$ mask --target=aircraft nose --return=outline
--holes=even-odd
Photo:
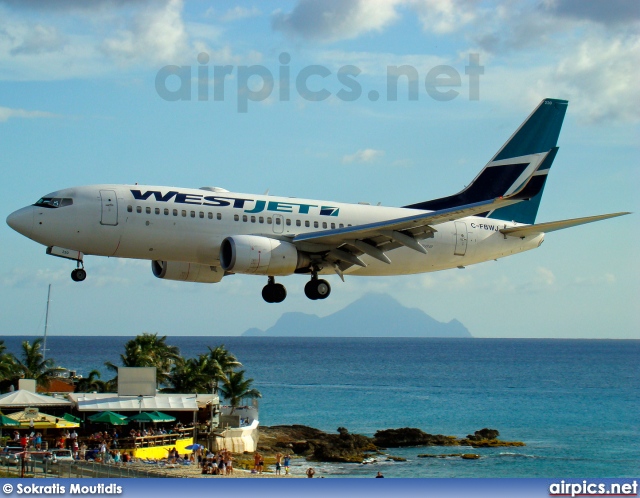
[[[11,228],[25,236],[30,237],[33,230],[34,218],[34,210],[32,206],[28,206],[12,213],[7,217],[7,223]]]

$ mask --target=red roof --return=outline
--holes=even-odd
[[[41,386],[37,386],[37,392],[41,393],[45,393],[49,392],[54,393],[67,393],[75,391],[75,386],[71,380],[52,378],[54,379],[50,379],[47,389]]]

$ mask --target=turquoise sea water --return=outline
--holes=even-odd
[[[260,420],[262,425],[303,424],[334,432],[341,425],[353,432],[371,435],[381,428],[416,427],[430,433],[463,436],[485,427],[499,429],[501,439],[523,441],[528,445],[522,448],[475,449],[453,448],[422,448],[390,449],[388,453],[407,458],[407,463],[384,462],[367,465],[320,465],[320,472],[333,475],[369,476],[381,469],[387,477],[637,477],[640,472],[640,341],[461,339],[335,338],[169,337],[168,343],[179,347],[184,357],[194,356],[222,343],[238,357],[264,397],[260,402]],[[117,362],[127,337],[53,337],[48,338],[48,357],[86,376],[94,367],[105,373],[104,360]],[[481,460],[441,459],[418,459],[418,453],[450,453],[458,451],[480,453]],[[10,351],[17,352],[22,337],[2,337]]]

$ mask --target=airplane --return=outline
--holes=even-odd
[[[159,279],[217,284],[223,277],[235,274],[260,275],[268,279],[261,296],[269,303],[281,303],[288,292],[275,278],[294,274],[305,274],[311,277],[303,289],[310,300],[326,299],[331,291],[330,284],[320,276],[337,273],[344,282],[344,275],[379,276],[411,274],[458,268],[504,257],[539,247],[548,232],[628,214],[623,212],[535,224],[535,219],[549,171],[558,151],[557,142],[568,104],[566,100],[546,98],[541,102],[466,188],[454,195],[399,207],[389,207],[231,192],[219,187],[186,188],[110,184],[72,187],[47,194],[34,204],[15,211],[6,218],[8,225],[21,234],[45,246],[47,254],[75,261],[76,265],[70,276],[75,281],[85,281],[84,255],[151,260],[152,273]]]

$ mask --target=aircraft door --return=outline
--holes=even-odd
[[[118,224],[118,209],[116,192],[112,190],[100,190],[101,202],[101,224],[114,226]]]
[[[466,254],[467,247],[468,243],[468,238],[467,227],[465,222],[455,221],[456,235],[456,240],[454,252],[454,255],[463,256]]]
[[[279,234],[283,233],[284,229],[284,217],[281,215],[274,215],[273,218],[273,225],[272,225],[274,233]]]

